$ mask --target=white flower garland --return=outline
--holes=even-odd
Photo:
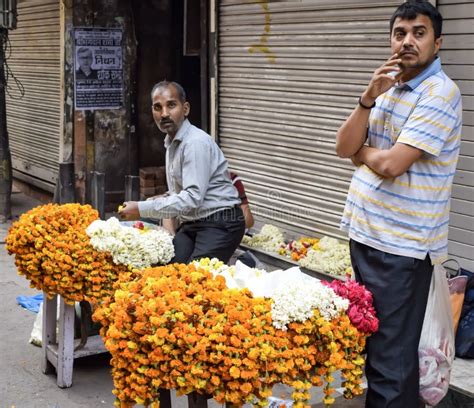
[[[90,239],[91,245],[97,250],[103,252],[109,252],[112,256],[114,263],[118,264],[122,264],[140,269],[159,264],[167,264],[174,256],[173,237],[162,228],[156,229],[140,230],[136,228],[121,225],[117,218],[113,217],[105,221],[97,220],[90,224],[86,231]]]
[[[262,227],[261,232],[256,234],[251,237],[244,235],[242,242],[246,245],[253,247],[262,249],[268,252],[277,252],[286,245],[283,234],[277,227],[270,224],[267,224]]]
[[[285,284],[276,289],[273,295],[272,314],[273,326],[279,329],[287,330],[287,324],[296,321],[302,322],[312,317],[314,309],[318,309],[321,317],[329,321],[338,316],[348,309],[349,301],[337,295],[331,288],[324,285],[317,279],[302,279]]]
[[[202,258],[198,260],[190,262],[197,268],[203,269],[206,271],[211,272],[214,276],[221,275],[227,273],[233,277],[235,273],[235,266],[230,266],[221,261],[217,258]]]
[[[323,237],[319,242],[318,249],[310,248],[305,256],[298,261],[300,265],[307,268],[317,270],[334,275],[344,275],[351,266],[350,252],[348,244],[342,244],[336,239],[327,237]]]
[[[337,295],[332,288],[324,285],[317,279],[304,275],[300,271],[291,273],[291,280],[285,271],[269,273],[264,270],[253,268],[246,268],[244,273],[240,273],[235,266],[228,266],[216,258],[205,258],[192,262],[196,267],[210,272],[215,276],[223,276],[226,280],[227,287],[241,289],[255,285],[255,280],[266,279],[262,283],[278,285],[270,297],[273,301],[272,308],[272,318],[274,327],[278,329],[287,330],[287,325],[294,321],[302,322],[312,317],[314,309],[318,309],[321,317],[329,321],[348,309],[349,301]]]

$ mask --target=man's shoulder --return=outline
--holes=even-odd
[[[184,142],[192,144],[196,143],[201,144],[201,143],[208,144],[215,144],[213,138],[203,130],[194,125],[190,124],[187,134],[188,135],[184,138]]]
[[[458,85],[442,70],[433,75],[425,79],[422,83],[421,91],[427,96],[433,96],[451,100],[456,99],[456,97],[460,97],[460,91]]]

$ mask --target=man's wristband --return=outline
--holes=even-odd
[[[371,106],[364,105],[361,100],[361,96],[360,98],[359,96],[358,103],[362,108],[370,110],[371,109],[375,107],[376,105],[376,104],[375,100]]]

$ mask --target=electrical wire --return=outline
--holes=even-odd
[[[4,33],[0,34],[0,45],[3,49],[5,58],[4,60],[5,76],[5,88],[6,92],[11,99],[21,99],[24,97],[25,93],[24,85],[21,82],[15,75],[8,64],[8,60],[11,56],[12,50],[11,43],[8,37],[8,33],[5,29]],[[10,91],[13,89],[10,85],[9,87],[10,78],[13,80],[16,87],[19,91],[20,95],[19,97],[14,96]]]

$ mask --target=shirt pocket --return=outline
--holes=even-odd
[[[402,118],[394,116],[392,116],[390,121],[387,121],[386,125],[388,129],[388,134],[390,135],[392,146],[396,143],[404,125],[406,121],[406,118]]]

